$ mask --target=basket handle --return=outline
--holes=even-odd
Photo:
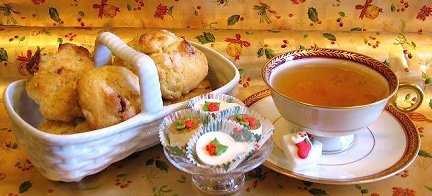
[[[114,34],[110,32],[103,32],[98,34],[95,44],[95,62],[96,66],[102,66],[111,63],[111,53],[132,65],[138,74],[140,86],[141,113],[155,114],[161,111],[163,107],[162,95],[161,95],[159,78],[156,66],[153,60],[148,56],[135,50],[130,47],[118,37]]]

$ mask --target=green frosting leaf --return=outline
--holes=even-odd
[[[225,152],[226,152],[226,151],[228,148],[228,146],[222,145],[217,139],[216,137],[214,140],[209,143],[215,145],[216,145],[216,156],[218,156]]]
[[[237,114],[236,118],[239,122],[240,121],[243,119],[243,115],[239,114]]]
[[[218,105],[216,106],[220,106],[220,102],[209,102],[205,101],[205,103],[203,107],[204,112],[205,111],[209,111],[209,105],[212,103]]]
[[[176,127],[177,130],[181,130],[186,128],[186,125],[182,124],[178,125]]]
[[[205,111],[206,111],[210,110],[208,108],[210,104],[210,102],[205,101],[205,103],[203,107],[204,112]]]
[[[240,124],[246,127],[249,126],[249,122],[244,121],[240,121]]]

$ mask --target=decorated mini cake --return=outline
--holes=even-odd
[[[248,151],[248,144],[245,142],[236,142],[229,134],[218,131],[213,132],[209,132],[204,134],[197,140],[196,147],[196,153],[200,161],[204,164],[213,166],[226,164],[234,159],[238,154],[243,153]]]
[[[297,133],[292,134],[284,135],[282,139],[282,147],[285,155],[288,161],[292,171],[299,171],[307,169],[317,164],[322,154],[322,144],[319,142],[314,140],[311,136],[311,139],[306,132],[302,131]]]
[[[260,135],[262,134],[262,129],[261,122],[256,118],[252,116],[245,114],[237,114],[229,117],[229,119],[235,121],[244,126],[250,131],[255,134]]]
[[[191,137],[199,128],[202,123],[200,119],[196,117],[192,116],[188,116],[183,118],[178,119],[171,124],[168,128],[168,137],[169,135],[171,145],[180,147],[180,148],[185,146],[188,142]]]
[[[239,104],[235,103],[229,103],[225,101],[216,99],[204,99],[195,103],[195,104],[193,107],[194,109],[201,110],[206,112],[215,113],[219,112],[232,108],[239,106],[241,106]]]

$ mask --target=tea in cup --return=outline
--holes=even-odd
[[[303,128],[308,132],[325,140],[324,147],[328,146],[327,150],[342,150],[347,149],[354,138],[353,133],[374,123],[378,118],[389,102],[395,95],[400,85],[397,77],[391,69],[382,63],[370,57],[357,53],[332,49],[311,49],[292,51],[275,57],[266,64],[263,69],[263,79],[270,88],[275,105],[283,118]],[[402,88],[409,88],[416,92],[418,98],[416,103],[408,108],[401,108],[394,104],[396,108],[402,111],[411,111],[415,109],[421,104],[423,93],[420,88],[409,84],[402,84]]]

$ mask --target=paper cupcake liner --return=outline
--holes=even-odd
[[[255,111],[249,108],[245,107],[241,107],[237,110],[235,111],[231,111],[226,115],[228,115],[227,119],[234,122],[237,122],[230,119],[229,118],[230,116],[240,114],[246,114],[251,116],[259,120],[261,124],[262,130],[262,134],[258,134],[254,133],[251,131],[254,135],[256,139],[256,145],[255,147],[257,151],[273,134],[275,129],[274,126],[271,121],[264,117],[262,114]],[[244,127],[243,125],[240,126]]]
[[[229,113],[238,111],[241,107],[245,107],[244,103],[235,97],[223,94],[204,94],[189,100],[188,105],[191,108],[205,114],[210,116],[215,120],[228,118],[229,114]],[[200,101],[204,100],[207,99],[215,99],[227,102],[228,103],[235,103],[240,105],[235,107],[234,107],[218,112],[213,112],[203,111],[202,109],[198,109],[194,108],[195,104]]]
[[[205,168],[213,172],[218,173],[226,173],[233,170],[255,150],[255,146],[256,142],[255,138],[252,133],[243,127],[238,123],[232,121],[219,119],[219,120],[213,122],[204,127],[193,135],[189,142],[187,146],[186,153],[187,157],[191,163],[198,167]],[[228,134],[233,137],[236,142],[246,142],[248,145],[248,150],[242,154],[238,155],[232,160],[224,164],[211,166],[203,164],[199,159],[196,152],[196,144],[199,138],[206,133],[220,131]]]
[[[184,155],[186,151],[186,148],[182,148],[182,146],[178,146],[171,143],[168,133],[168,131],[167,133],[169,127],[172,123],[176,123],[176,120],[179,119],[189,116],[193,116],[199,118],[203,124],[200,127],[197,131],[199,131],[204,125],[212,122],[213,120],[207,115],[191,109],[185,109],[173,113],[165,117],[162,121],[159,127],[159,138],[162,145],[166,148],[167,148],[168,152],[179,155]],[[186,141],[185,146],[187,143]]]

